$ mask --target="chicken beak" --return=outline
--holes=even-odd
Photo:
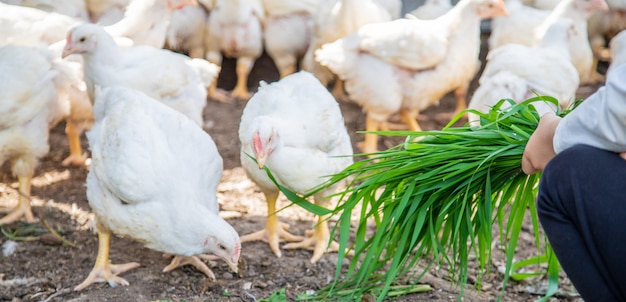
[[[68,56],[73,53],[73,51],[70,43],[67,43],[63,49],[61,58],[64,58]]]
[[[267,159],[268,154],[267,153],[262,151],[257,154],[257,158],[256,158],[259,169],[263,169],[265,165],[265,163]]]

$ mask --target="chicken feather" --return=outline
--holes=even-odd
[[[265,195],[268,206],[268,221],[264,230],[242,237],[242,242],[260,239],[269,241],[271,249],[279,258],[281,254],[278,244],[280,237],[293,241],[302,241],[288,245],[284,248],[296,248],[307,247],[315,242],[315,250],[310,262],[318,261],[329,246],[328,228],[325,218],[321,217],[314,236],[304,240],[288,233],[279,227],[278,219],[274,212],[276,199],[279,192],[277,187],[260,167],[267,166],[280,184],[299,194],[307,193],[325,181],[328,176],[339,172],[352,163],[352,146],[337,102],[322,84],[309,72],[302,71],[288,76],[273,84],[263,84],[244,109],[240,124],[239,133],[241,144],[241,163],[249,177],[259,186]],[[333,193],[337,186],[332,186],[314,195],[315,202],[324,207],[328,201],[328,196]],[[248,157],[255,156],[257,163]],[[331,243],[331,249],[337,247]]]
[[[120,85],[137,89],[183,113],[199,125],[203,125],[202,111],[206,103],[207,88],[215,79],[219,73],[219,67],[202,59],[191,59],[187,56],[169,51],[148,46],[119,47],[108,33],[100,26],[93,24],[83,24],[72,29],[68,34],[67,43],[64,50],[64,55],[75,53],[82,55],[84,59],[85,79],[90,96],[93,100],[94,87],[96,84],[104,87]]]
[[[569,56],[569,42],[577,32],[573,21],[569,19],[562,19],[551,26],[538,46],[532,47],[516,44],[510,44],[504,45],[490,51],[487,56],[487,63],[479,81],[479,86],[472,97],[468,107],[485,113],[502,98],[509,98],[519,102],[527,99],[537,94],[555,97],[559,102],[562,109],[567,108],[570,102],[574,100],[579,83],[578,73]],[[536,102],[535,106],[539,113],[555,112],[556,108],[550,103]],[[479,119],[475,114],[469,112],[468,119],[471,123]]]
[[[138,263],[111,265],[108,258],[111,233],[131,238],[154,250],[176,255],[175,260],[163,270],[168,272],[186,261],[179,258],[194,259],[189,262],[214,279],[214,273],[193,255],[211,253],[225,260],[233,270],[237,270],[240,253],[240,239],[234,228],[219,216],[216,192],[223,168],[222,160],[213,141],[207,133],[197,127],[186,117],[137,90],[119,86],[102,88],[96,87],[94,108],[95,126],[87,133],[93,158],[92,166],[87,177],[87,196],[90,206],[95,213],[100,244],[94,268],[84,282],[74,288],[80,291],[94,282],[106,281],[112,286],[129,284],[116,274],[137,267]]]
[[[462,110],[466,104],[465,96],[471,80],[477,71],[480,63],[478,57],[480,46],[480,20],[506,13],[503,2],[495,0],[468,0],[459,2],[449,12],[434,20],[405,19],[367,25],[351,35],[323,46],[315,54],[318,61],[338,75],[345,82],[350,98],[363,107],[366,114],[366,131],[370,132],[379,130],[393,113],[399,112],[404,122],[413,130],[421,129],[415,119],[418,112],[437,102],[446,94],[454,90],[457,95],[457,110]],[[362,151],[369,153],[377,150],[377,134],[367,133]],[[415,55],[420,54],[436,54],[433,58]],[[403,49],[408,49],[407,53],[402,53]]]
[[[59,97],[55,79],[60,73],[47,50],[43,48],[13,45],[0,47],[0,82],[3,86],[0,90],[0,117],[0,165],[10,159],[12,173],[18,177],[18,188],[19,194],[17,207],[0,220],[0,225],[14,222],[24,216],[29,223],[35,220],[30,208],[30,193],[31,181],[40,158],[47,154],[50,147],[48,141],[50,128],[58,122],[69,113],[69,104]]]

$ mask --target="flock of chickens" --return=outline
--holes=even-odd
[[[262,168],[268,167],[279,184],[303,194],[352,163],[353,151],[337,100],[350,100],[363,107],[367,132],[390,129],[389,118],[397,113],[410,130],[421,130],[416,119],[420,111],[436,103],[445,95],[453,91],[457,99],[456,114],[466,108],[469,85],[480,69],[481,20],[492,19],[487,63],[468,107],[483,111],[502,98],[525,99],[535,93],[555,96],[565,106],[574,98],[580,85],[603,80],[596,70],[597,61],[611,59],[614,65],[626,62],[626,33],[617,34],[626,28],[626,2],[621,0],[536,0],[532,3],[515,0],[462,0],[454,5],[448,0],[430,0],[403,18],[401,0],[197,0],[105,0],[40,1],[36,0],[1,0],[0,13],[0,163],[9,160],[12,172],[18,177],[19,197],[16,207],[0,220],[0,225],[22,220],[36,222],[30,208],[30,184],[39,160],[49,152],[49,130],[64,119],[70,154],[60,165],[90,165],[86,181],[88,202],[96,217],[99,246],[96,262],[88,278],[74,290],[80,290],[95,282],[107,282],[112,286],[129,283],[117,275],[137,267],[138,263],[110,264],[108,257],[111,234],[132,237],[149,248],[175,256],[165,272],[189,263],[214,280],[215,276],[201,259],[221,258],[237,271],[243,241],[266,240],[275,254],[281,256],[280,240],[291,242],[281,248],[313,248],[312,263],[338,246],[331,241],[325,217],[320,217],[313,233],[304,237],[291,234],[274,213],[279,190]],[[231,225],[220,217],[216,189],[223,170],[222,159],[206,130],[202,115],[207,99],[228,102],[234,98],[247,101],[240,123],[241,164],[266,197],[269,215],[264,230],[240,237]],[[262,84],[254,95],[248,89],[248,74],[265,49],[280,71],[281,81]],[[237,83],[230,93],[216,88],[223,57],[236,58]],[[360,150],[366,153],[377,151],[377,135],[368,132]],[[315,195],[315,202],[325,207],[335,187]],[[87,129],[91,160],[81,148],[80,135]]]

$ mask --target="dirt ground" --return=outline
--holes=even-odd
[[[189,267],[180,268],[167,274],[161,271],[170,261],[163,258],[161,253],[147,249],[130,239],[113,237],[110,258],[113,263],[140,262],[141,266],[122,275],[131,285],[112,288],[104,283],[93,284],[79,293],[71,290],[89,274],[94,262],[97,249],[97,237],[92,230],[92,217],[85,193],[86,168],[77,167],[65,168],[59,163],[69,154],[62,123],[51,131],[51,151],[42,161],[36,172],[32,190],[32,205],[41,222],[33,224],[18,223],[1,227],[0,244],[16,235],[17,249],[14,254],[0,259],[0,301],[257,301],[269,297],[278,290],[285,289],[288,302],[295,300],[298,294],[322,288],[332,280],[337,259],[336,254],[327,254],[315,265],[308,263],[312,252],[301,250],[284,250],[282,259],[276,258],[266,243],[244,243],[241,256],[247,261],[247,274],[243,277],[232,276],[224,262],[211,262],[210,266],[218,278],[212,283],[201,272]],[[263,195],[246,176],[239,164],[239,143],[237,131],[244,102],[235,102],[228,104],[209,101],[205,113],[205,118],[214,121],[214,126],[208,130],[215,141],[224,160],[223,178],[218,188],[218,197],[223,204],[222,213],[241,235],[263,228],[267,212]],[[452,286],[444,270],[432,271],[421,280],[433,288],[427,292],[394,298],[393,301],[456,301],[459,290]],[[484,277],[482,290],[477,292],[469,286],[463,301],[494,301],[500,293],[502,278],[501,269],[504,264],[502,253],[496,248],[491,272]],[[510,281],[504,293],[503,301],[531,301],[541,297],[548,282],[544,278],[536,278],[521,282]],[[280,219],[290,225],[292,231],[302,234],[312,226],[314,217],[300,208],[292,207],[279,214]],[[7,207],[15,204],[17,195],[17,182],[10,174],[9,166],[5,164],[0,171],[0,206]],[[350,103],[341,103],[345,121],[354,143],[363,139],[356,131],[364,129],[364,117],[359,107]],[[449,95],[440,104],[424,112],[425,120],[419,121],[424,129],[441,129],[448,121],[435,118],[436,113],[453,111],[454,101]],[[279,79],[271,60],[265,57],[256,64],[249,82],[254,88],[259,80],[273,81]],[[530,225],[524,231],[519,244],[518,259],[537,254]],[[234,61],[226,60],[218,86],[227,89],[232,88],[234,80]],[[560,295],[553,301],[579,301],[567,279],[563,275]],[[50,240],[50,233],[43,225],[43,221],[76,246],[71,246]],[[387,138],[381,142],[381,148],[395,146],[400,141]],[[278,206],[288,205],[287,201],[281,197]],[[476,267],[472,267],[469,272],[476,272]],[[85,138],[82,145],[88,147]]]

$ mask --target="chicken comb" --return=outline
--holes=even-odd
[[[66,44],[68,44],[68,46],[71,42],[72,38],[73,30],[69,30],[71,31],[68,31],[68,34],[66,40]]]

